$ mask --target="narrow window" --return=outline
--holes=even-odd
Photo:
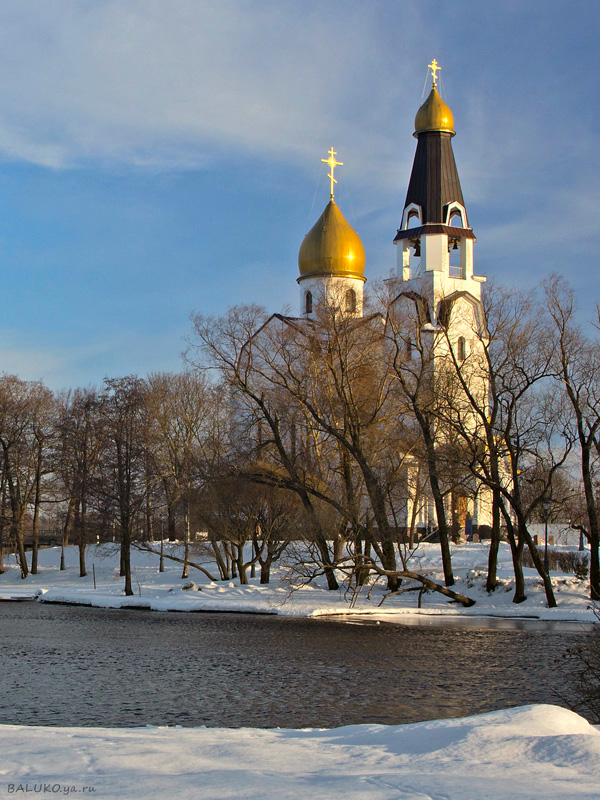
[[[462,363],[466,357],[466,343],[465,338],[461,336],[458,338],[457,345],[457,360]]]
[[[407,229],[421,226],[421,222],[419,212],[413,208],[407,215],[406,224],[405,228]]]
[[[345,311],[348,313],[354,313],[356,310],[356,292],[352,289],[348,289],[345,294]]]
[[[312,293],[308,290],[305,295],[305,314],[311,314],[313,310],[313,300]]]

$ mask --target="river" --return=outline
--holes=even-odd
[[[555,658],[569,646],[581,641],[582,632],[526,626],[516,629],[449,626],[414,626],[383,623],[355,624],[332,620],[225,614],[193,614],[95,609],[24,602],[0,604],[0,723],[61,726],[120,726],[161,725],[253,727],[327,727],[363,723],[402,723],[461,716],[530,703],[562,703],[558,694],[568,692],[569,677],[556,668]]]

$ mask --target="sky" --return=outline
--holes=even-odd
[[[387,277],[395,265],[394,235],[400,222],[415,146],[413,119],[428,90],[427,66],[434,57],[442,67],[439,87],[455,118],[453,145],[470,222],[476,235],[475,271],[501,283],[531,289],[553,271],[567,276],[588,319],[600,294],[598,261],[600,178],[598,98],[600,5],[596,0],[458,0],[452,3],[431,0],[85,0],[0,0],[0,270],[3,299],[0,326],[0,370],[47,383],[53,389],[100,384],[105,377],[180,370],[192,313],[221,314],[231,305],[257,302],[271,311],[298,310],[297,255],[302,239],[328,202],[327,166],[321,162],[333,144],[338,154],[336,201],[365,244],[367,279]]]

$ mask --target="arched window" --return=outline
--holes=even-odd
[[[457,345],[457,360],[462,363],[466,357],[466,339],[462,336],[458,338]]]
[[[413,227],[420,227],[422,224],[422,210],[420,205],[412,203],[404,209],[402,222],[401,225],[402,229],[406,230]]]
[[[462,214],[459,210],[453,209],[451,212],[451,216],[448,224],[452,227],[464,228]]]
[[[313,300],[312,293],[308,290],[305,295],[305,314],[311,314],[313,310]]]
[[[465,208],[459,202],[453,201],[446,207],[445,212],[446,224],[452,227],[466,228],[468,226],[466,212]]]
[[[345,311],[348,313],[352,313],[356,312],[356,292],[352,289],[348,289],[345,294]]]

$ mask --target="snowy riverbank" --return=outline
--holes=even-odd
[[[547,609],[541,580],[534,570],[525,569],[527,601],[518,605],[512,603],[513,585],[509,548],[502,544],[498,572],[501,584],[490,596],[484,589],[488,548],[486,544],[464,544],[453,548],[453,564],[457,589],[477,601],[471,608],[464,608],[439,594],[429,593],[422,595],[422,609],[417,609],[417,592],[389,597],[382,602],[385,592],[383,584],[376,587],[370,593],[365,587],[352,605],[349,593],[326,591],[322,580],[291,592],[284,580],[285,572],[281,566],[273,570],[271,584],[262,586],[255,577],[244,587],[236,581],[212,581],[196,569],[190,569],[188,581],[180,579],[181,565],[166,559],[164,573],[158,572],[158,556],[137,550],[132,551],[132,581],[135,594],[129,598],[123,595],[123,579],[119,576],[117,548],[90,546],[87,554],[88,576],[78,577],[78,553],[75,547],[66,548],[66,570],[59,571],[60,548],[51,548],[40,551],[40,573],[22,580],[13,556],[5,559],[6,572],[0,576],[0,599],[36,598],[48,602],[73,603],[113,608],[138,607],[156,611],[229,612],[264,613],[304,616],[361,614],[393,621],[409,615],[454,615],[473,617],[483,616],[590,622],[594,620],[588,597],[589,585],[569,574],[552,573],[558,608]],[[438,545],[422,545],[415,557],[415,566],[436,580],[443,581]],[[92,566],[95,570],[96,586],[94,590]]]
[[[471,717],[398,726],[363,725],[324,730],[165,728],[118,729],[0,726],[0,797],[33,795],[36,789],[45,796],[88,796],[118,800],[163,800],[168,797],[208,800],[296,800],[304,796],[316,800],[432,800],[504,800],[508,797],[524,800],[591,800],[600,796],[600,730],[572,712],[553,706],[530,706]]]

